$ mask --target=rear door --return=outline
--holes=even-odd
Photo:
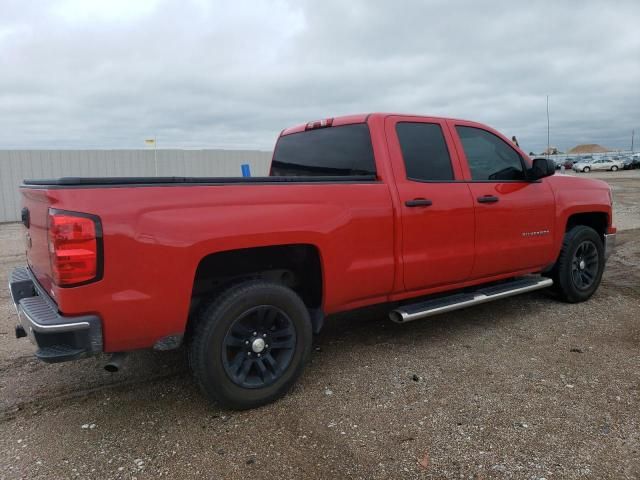
[[[554,195],[546,179],[530,183],[526,178],[527,165],[523,157],[511,142],[483,126],[470,122],[448,120],[449,125],[475,205],[475,262],[471,276],[475,279],[524,270],[544,267],[553,261],[553,248],[555,209]]]
[[[417,290],[464,281],[468,278],[472,270],[474,253],[474,205],[468,186],[464,181],[457,157],[451,153],[453,149],[451,137],[443,120],[418,117],[390,116],[385,121],[385,129],[396,186],[399,194],[401,213],[403,277],[406,290]]]

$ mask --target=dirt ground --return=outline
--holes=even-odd
[[[130,355],[122,372],[113,375],[103,370],[104,357],[48,366],[33,359],[31,343],[14,339],[15,314],[5,285],[11,268],[24,263],[20,224],[0,224],[0,457],[0,478],[395,478],[520,478],[525,479],[640,478],[640,171],[598,174],[613,185],[616,205],[615,221],[620,229],[618,249],[607,268],[602,285],[592,300],[578,305],[562,304],[538,292],[404,325],[394,325],[382,314],[331,319],[316,340],[312,360],[296,388],[280,402],[252,411],[230,413],[206,402],[190,380],[183,352],[164,353],[142,352]]]

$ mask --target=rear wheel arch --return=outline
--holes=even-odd
[[[214,297],[227,289],[230,285],[252,279],[259,279],[286,286],[298,294],[310,312],[315,332],[319,331],[322,324],[322,308],[324,292],[322,257],[320,249],[314,244],[300,243],[263,246],[214,252],[202,257],[195,270],[192,289],[187,334],[189,334],[190,325],[202,306],[208,303]]]

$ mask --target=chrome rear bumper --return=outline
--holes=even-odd
[[[55,304],[34,278],[29,269],[20,266],[12,272],[9,282],[9,287],[20,323],[15,333],[18,338],[26,335],[38,347],[36,357],[48,363],[52,363],[76,359],[102,352],[102,327],[100,318],[96,315],[66,316],[60,314]]]

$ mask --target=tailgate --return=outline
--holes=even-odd
[[[22,203],[22,215],[23,223],[26,228],[26,254],[28,264],[36,278],[45,290],[51,291],[51,267],[48,249],[48,210],[52,203],[52,199],[49,194],[48,190],[38,188],[34,189],[21,187]]]

